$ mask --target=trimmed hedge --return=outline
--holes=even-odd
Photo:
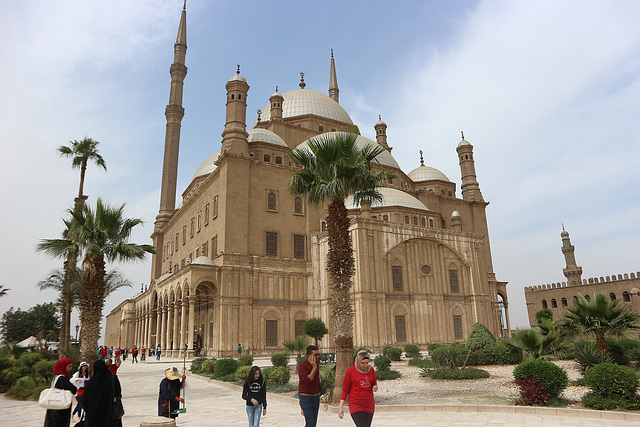
[[[278,352],[280,353],[274,353],[271,357],[271,361],[273,366],[276,367],[285,367],[288,365],[289,361],[289,357],[288,353],[282,352]]]
[[[388,345],[383,347],[383,355],[388,357],[390,360],[395,361],[401,361],[402,350],[403,349]]]
[[[477,379],[487,378],[490,376],[488,372],[484,370],[475,368],[455,369],[447,367],[439,367],[429,371],[429,375],[432,379],[447,380],[454,380]]]
[[[404,346],[405,357],[409,358],[420,357],[421,355],[419,346],[414,344],[408,344]]]
[[[240,366],[237,370],[235,376],[236,381],[238,381],[244,383],[244,382],[248,376],[252,366]]]
[[[205,357],[199,357],[192,360],[190,369],[192,373],[200,373],[202,370],[202,364],[205,360],[209,360]]]
[[[235,381],[235,374],[240,365],[238,361],[234,359],[230,358],[224,359],[219,359],[215,361],[214,372],[214,378],[218,379],[222,379],[224,381],[229,381],[222,378],[230,375],[234,375],[231,381]]]
[[[616,396],[603,397],[593,392],[589,392],[582,397],[582,404],[586,407],[592,408],[598,410],[640,410],[640,396],[635,395],[628,398],[624,398]]]
[[[397,379],[402,377],[401,373],[395,370],[392,370],[388,369],[386,370],[382,370],[376,371],[376,374],[377,380],[383,381],[386,380],[392,380]]]
[[[609,363],[603,363],[590,368],[584,375],[584,384],[591,388],[594,393],[602,397],[622,397],[635,396],[639,383],[637,375],[631,368]]]
[[[288,383],[290,379],[290,374],[289,370],[285,367],[281,366],[275,366],[271,367],[263,368],[262,373],[263,377],[267,385],[284,384]]]
[[[203,361],[201,365],[200,372],[208,374],[211,374],[215,372],[215,366],[217,361],[214,359],[208,359]]]
[[[376,372],[381,371],[389,370],[390,368],[391,362],[389,358],[387,356],[383,355],[379,355],[374,358],[374,364],[376,368]]]
[[[533,378],[537,384],[543,386],[550,399],[557,398],[560,394],[568,385],[568,379],[566,371],[553,363],[542,359],[527,360],[514,368],[513,374],[515,379],[522,379],[528,377]]]
[[[254,359],[252,355],[248,354],[243,354],[238,357],[238,360],[240,364],[240,366],[247,366],[251,367],[253,364]]]

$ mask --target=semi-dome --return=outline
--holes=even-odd
[[[458,147],[467,146],[471,146],[471,143],[466,140],[464,138],[459,142]]]
[[[192,266],[193,265],[202,265],[215,266],[215,264],[209,257],[205,256],[200,256],[191,261]]]
[[[402,207],[423,210],[430,210],[422,202],[413,196],[403,191],[397,189],[385,187],[378,187],[377,189],[382,196],[382,200],[372,202],[371,208],[398,207]],[[354,200],[353,196],[350,196],[345,199],[345,205],[347,209],[360,208],[360,205],[354,205]]]
[[[432,180],[440,180],[450,182],[450,181],[446,175],[437,169],[432,167],[426,166],[421,166],[411,171],[407,176],[415,182],[420,182]]]
[[[385,150],[375,158],[380,164],[388,166],[395,168],[400,169],[398,164],[389,151]],[[361,149],[367,146],[376,147],[380,147],[379,143],[372,141],[372,140],[361,135],[358,135],[356,141],[356,146]],[[325,135],[329,136],[339,134],[346,134],[346,132],[329,132],[321,135]],[[296,148],[308,147],[308,141],[303,141],[305,142],[300,143]]]
[[[283,97],[282,108],[282,119],[310,114],[342,122],[351,125],[353,123],[346,111],[335,101],[328,96],[319,92],[308,89],[298,89],[279,94]],[[271,119],[270,114],[271,105],[267,104],[261,111],[261,121],[267,121]],[[254,122],[254,128],[258,122]]]
[[[210,156],[199,166],[194,175],[192,179],[193,180],[201,176],[207,175],[213,172],[216,167],[215,163],[220,155],[220,151],[217,151]]]
[[[241,75],[239,74],[234,74],[229,80],[229,82],[234,81],[241,81],[246,83],[246,79]]]
[[[264,142],[273,144],[281,146],[288,148],[287,144],[286,144],[282,138],[273,132],[265,129],[259,128],[255,128],[248,131],[248,143],[257,142]]]

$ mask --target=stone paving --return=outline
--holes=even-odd
[[[640,414],[544,408],[466,405],[449,406],[445,405],[428,406],[377,406],[372,426],[396,427],[425,426],[574,426],[578,427],[619,426],[640,427]],[[187,413],[180,415],[177,421],[177,426],[246,426],[248,423],[240,388],[229,384],[222,384],[188,374],[186,395]],[[118,371],[123,390],[123,403],[126,413],[123,419],[123,427],[137,427],[143,419],[157,414],[158,385],[167,367],[175,366],[182,370],[182,360],[163,359],[159,362],[151,361],[132,365],[128,359]],[[43,426],[45,410],[32,401],[24,402],[0,398],[0,426]],[[275,394],[268,394],[268,404],[267,415],[261,419],[261,426],[301,427],[305,424],[296,400]],[[340,427],[354,425],[348,415],[341,421],[337,415],[337,408],[331,406],[328,411],[319,413],[318,426]],[[257,365],[268,366],[267,360],[258,360]],[[384,381],[379,385],[384,388]]]

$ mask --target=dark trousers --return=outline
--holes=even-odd
[[[351,413],[351,417],[357,427],[370,427],[371,425],[374,413],[370,413],[362,411],[358,411],[358,412]]]
[[[132,357],[132,365],[135,361],[135,363],[138,363],[137,356],[137,354],[133,354]]]
[[[83,396],[76,396],[77,404],[76,408],[73,411],[72,415],[75,415],[77,412],[79,417],[81,417],[82,413],[82,406]]]
[[[320,402],[320,396],[299,396],[299,400],[300,406],[303,411],[305,419],[305,427],[316,427],[319,410]]]

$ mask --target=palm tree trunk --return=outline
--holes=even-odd
[[[336,358],[336,373],[333,399],[333,403],[339,403],[345,374],[347,369],[353,362],[353,320],[354,312],[351,300],[351,290],[355,264],[349,230],[350,222],[343,199],[334,199],[329,203],[327,220],[328,244],[327,270],[329,274],[331,293],[331,313],[333,321]]]
[[[61,295],[61,302],[60,307],[62,316],[61,317],[61,324],[59,340],[59,356],[60,358],[68,356],[68,347],[69,325],[70,321],[67,309],[68,303],[68,296],[64,291],[64,283],[63,285],[63,291]]]
[[[599,350],[607,352],[605,353],[610,353],[610,350],[607,344],[606,345],[605,335],[604,333],[600,333],[596,332],[596,349]]]
[[[100,335],[100,326],[102,318],[102,311],[104,304],[105,287],[104,283],[105,273],[105,264],[103,255],[97,255],[90,258],[86,279],[83,285],[83,297],[81,303],[81,360],[91,363],[97,359],[96,352]]]

